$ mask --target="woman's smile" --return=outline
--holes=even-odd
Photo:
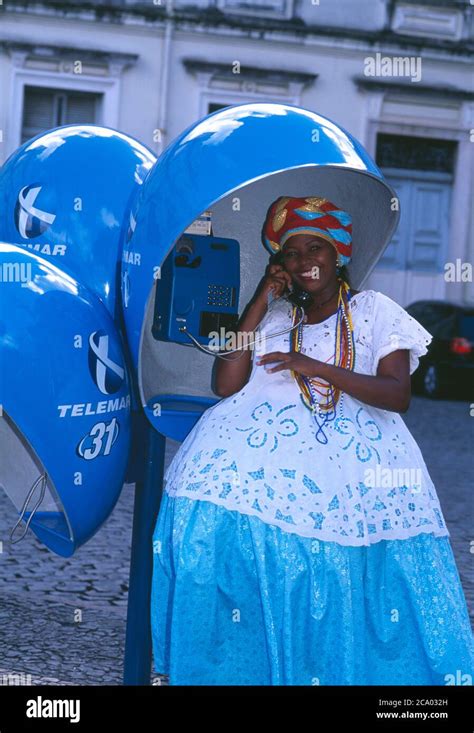
[[[292,279],[306,290],[313,292],[322,291],[336,279],[336,253],[334,247],[326,240],[318,236],[303,234],[292,236],[284,245],[282,249],[282,263],[287,272],[291,275]]]
[[[316,265],[311,268],[305,271],[294,273],[292,275],[294,278],[305,282],[305,283],[321,279],[320,278],[320,267]]]

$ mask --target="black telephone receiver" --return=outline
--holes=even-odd
[[[302,308],[303,310],[310,305],[313,299],[312,295],[293,282],[293,288],[290,292],[287,288],[284,292],[284,294],[292,304]],[[282,252],[278,251],[270,257],[270,264],[274,264],[283,265]]]
[[[300,307],[304,310],[311,304],[313,299],[311,294],[306,291],[295,285],[294,284],[293,290],[289,293],[287,295],[288,300],[293,304]]]

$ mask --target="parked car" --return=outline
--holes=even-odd
[[[447,397],[460,397],[467,399],[474,399],[474,308],[444,301],[424,300],[415,302],[406,308],[407,312],[418,321],[432,334],[433,338],[426,355],[420,359],[420,365],[412,376],[412,389],[414,393],[420,393],[432,398]]]

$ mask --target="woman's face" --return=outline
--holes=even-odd
[[[281,250],[281,263],[297,285],[307,292],[318,292],[337,280],[336,268],[337,264],[337,254],[335,248],[327,241],[317,235],[305,234],[299,234],[290,237]]]

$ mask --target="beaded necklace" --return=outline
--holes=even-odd
[[[340,389],[336,388],[317,377],[311,378],[291,370],[292,375],[295,379],[300,389],[300,397],[304,405],[311,411],[317,427],[316,438],[319,442],[326,444],[328,440],[323,428],[329,422],[335,419],[337,406],[341,393]],[[349,302],[352,296],[349,286],[345,281],[340,280],[335,336],[334,365],[352,370],[354,365],[355,357],[355,348],[352,316]],[[303,340],[303,322],[298,327],[292,329],[290,338],[291,346],[291,351],[301,352]],[[301,317],[300,306],[294,305],[292,311],[292,324],[294,327]],[[322,397],[321,401],[317,400],[316,393]]]

